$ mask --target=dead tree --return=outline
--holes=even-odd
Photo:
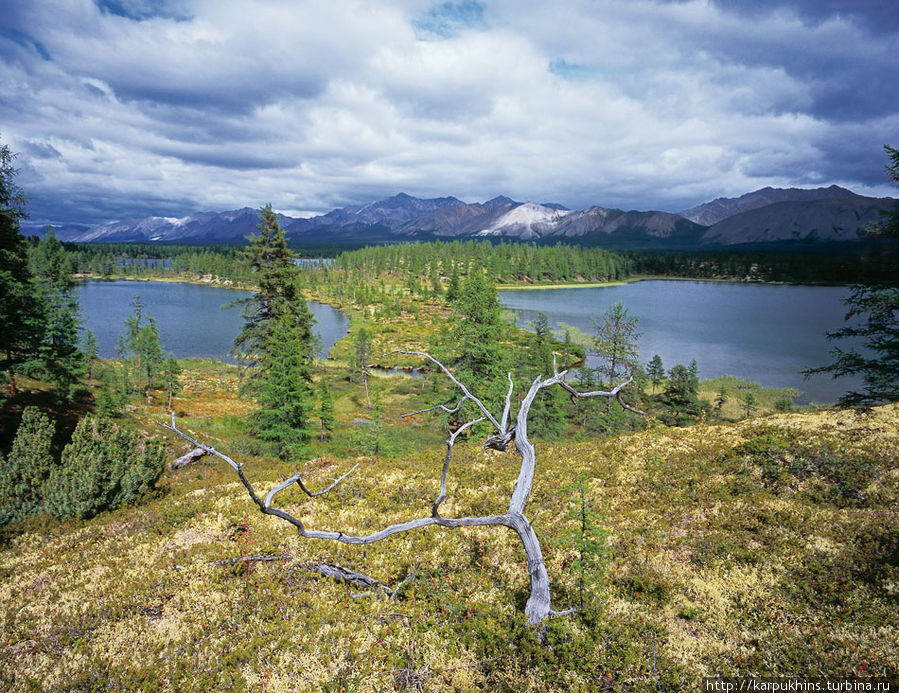
[[[439,494],[432,505],[430,516],[390,525],[374,533],[358,536],[341,531],[326,531],[309,529],[295,516],[274,504],[276,494],[296,483],[309,498],[321,495],[333,489],[356,469],[356,465],[321,491],[313,492],[308,489],[299,473],[278,484],[261,499],[244,472],[243,466],[215,449],[198,442],[178,429],[173,414],[171,426],[162,425],[202,449],[226,462],[234,469],[249,495],[262,513],[275,516],[293,525],[301,537],[308,539],[327,539],[354,545],[372,544],[395,534],[433,525],[450,528],[484,526],[504,526],[516,532],[522,542],[527,559],[530,582],[530,594],[524,611],[530,625],[540,625],[545,618],[570,613],[575,610],[555,611],[551,608],[550,584],[538,537],[524,513],[532,489],[536,459],[535,449],[528,437],[528,415],[533,401],[541,390],[558,384],[574,398],[604,397],[617,399],[624,408],[638,414],[644,414],[622,401],[620,392],[632,381],[626,381],[608,391],[578,392],[565,381],[567,371],[556,372],[549,378],[538,377],[533,381],[519,408],[514,425],[509,422],[514,384],[509,374],[509,386],[502,415],[498,420],[478,398],[441,363],[425,352],[396,351],[389,353],[419,356],[434,363],[463,394],[453,409],[443,404],[403,415],[407,417],[438,410],[448,413],[458,413],[466,402],[471,402],[482,415],[461,425],[449,435],[440,480]],[[506,512],[502,514],[471,517],[443,517],[438,510],[446,497],[447,479],[454,445],[460,434],[482,421],[488,421],[498,434],[487,440],[484,447],[505,450],[513,440],[521,459],[521,466]]]

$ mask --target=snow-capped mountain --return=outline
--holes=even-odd
[[[279,222],[290,240],[299,243],[376,243],[418,239],[481,238],[552,242],[557,241],[620,248],[691,248],[739,244],[790,241],[857,241],[868,223],[879,219],[883,210],[899,209],[899,201],[889,198],[867,198],[835,186],[813,190],[765,188],[734,199],[721,198],[678,214],[656,211],[626,211],[595,206],[575,211],[555,203],[518,202],[502,195],[482,203],[466,203],[454,197],[422,199],[403,193],[376,202],[337,209],[320,216],[300,220],[279,214]],[[203,212],[179,218],[157,216],[112,222],[91,228],[63,226],[56,234],[63,240],[102,242],[212,243],[240,242],[257,231],[258,210],[246,207],[222,213]]]

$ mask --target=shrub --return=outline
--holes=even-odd
[[[49,475],[54,463],[51,452],[51,443],[55,428],[46,415],[42,413],[35,407],[26,407],[8,459],[4,461],[0,457],[0,525],[13,521],[19,521],[39,512],[41,503],[42,487]]]
[[[56,517],[90,517],[101,511],[132,503],[151,490],[162,473],[164,452],[161,443],[151,440],[143,440],[136,434],[107,420],[88,415],[77,425],[71,442],[63,451],[61,465],[53,470],[47,485],[45,496],[48,511]]]
[[[792,399],[785,397],[774,400],[773,406],[775,411],[781,413],[787,413],[795,411],[795,405]]]

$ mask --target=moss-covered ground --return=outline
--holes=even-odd
[[[164,475],[157,493],[142,504],[81,521],[36,520],[7,529],[0,544],[0,690],[21,691],[480,691],[696,690],[703,675],[898,676],[899,665],[899,405],[860,410],[804,412],[672,430],[651,423],[646,430],[578,443],[539,443],[536,483],[528,510],[543,545],[557,610],[581,603],[580,578],[586,588],[583,610],[546,624],[547,647],[521,617],[528,586],[523,550],[514,535],[504,528],[449,530],[432,527],[365,547],[299,539],[289,526],[257,512],[230,468],[209,458]],[[388,436],[397,443],[390,456],[362,455],[351,435],[371,416],[361,386],[346,379],[346,366],[336,359],[318,369],[333,389],[338,419],[331,443],[317,443],[302,467],[308,486],[320,488],[358,462],[359,468],[334,491],[316,499],[287,490],[282,501],[310,527],[362,532],[428,513],[438,487],[445,432],[427,416],[401,422],[398,413],[435,403],[429,378],[372,377],[372,386],[382,388]],[[297,470],[271,457],[244,431],[248,402],[237,394],[237,369],[212,362],[188,362],[176,408],[180,426],[236,458],[263,492]],[[516,454],[485,451],[474,437],[457,445],[443,514],[484,514],[504,511],[519,466]],[[322,577],[307,567],[319,562],[338,563],[394,586],[415,572],[395,600]],[[183,442],[154,425],[168,418],[160,403],[132,406],[127,416],[134,426],[168,439],[170,459],[182,453]],[[604,530],[591,539],[598,560],[585,575],[579,570],[581,510]],[[585,506],[574,483],[584,478]],[[272,559],[227,561],[250,556]]]

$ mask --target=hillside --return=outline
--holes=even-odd
[[[731,216],[711,226],[702,236],[702,243],[713,245],[726,245],[791,241],[813,241],[850,242],[860,240],[869,224],[883,222],[883,212],[899,209],[899,202],[891,198],[882,199],[858,197],[855,199],[826,199],[822,200],[779,202]]]
[[[680,212],[681,216],[702,225],[711,226],[737,214],[784,202],[813,202],[821,200],[834,200],[857,201],[865,198],[849,190],[835,185],[824,188],[809,189],[793,188],[784,189],[767,187],[748,193],[736,198],[718,198],[714,200]]]
[[[304,542],[277,520],[257,514],[230,469],[209,461],[165,475],[159,496],[143,505],[64,524],[35,521],[0,546],[0,624],[0,686],[5,690],[521,691],[694,690],[707,675],[898,676],[896,586],[899,575],[899,404],[870,409],[782,415],[736,424],[674,429],[659,427],[610,439],[539,447],[536,486],[528,511],[540,534],[557,605],[578,605],[580,577],[588,588],[583,612],[549,622],[545,649],[520,618],[528,583],[521,547],[508,529],[424,530],[365,547]],[[370,529],[431,512],[443,450],[430,443],[401,458],[325,458],[306,463],[307,484],[319,489],[358,461],[360,468],[334,492],[314,500],[288,493],[285,501],[312,527]],[[483,450],[478,439],[458,445],[444,514],[503,510],[517,470],[516,455]],[[265,489],[294,471],[270,459],[254,457],[225,431],[237,399],[215,389],[215,380],[191,380],[180,406],[182,423],[245,462],[247,475]],[[411,575],[395,601],[323,577],[309,568],[320,563],[341,564],[395,587]],[[587,513],[602,529],[589,538],[598,561],[579,572],[579,475],[583,475]],[[408,430],[428,430],[427,421],[415,421]],[[172,457],[182,445],[170,439]]]

